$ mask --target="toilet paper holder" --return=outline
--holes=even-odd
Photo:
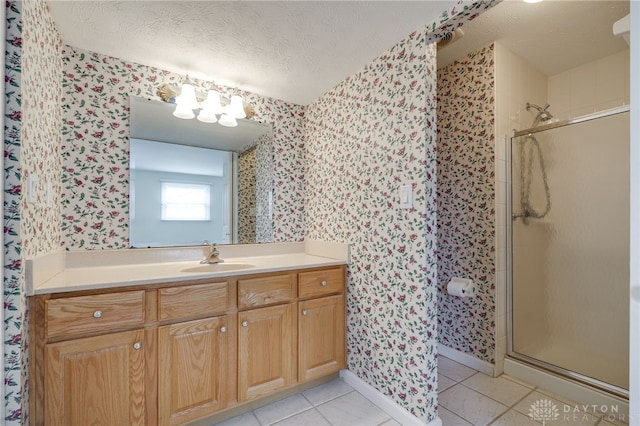
[[[456,277],[453,277],[447,284],[446,289],[447,293],[454,296],[461,297],[470,297],[474,296],[475,292],[475,287],[473,281],[474,280]]]

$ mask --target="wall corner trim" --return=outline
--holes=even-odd
[[[340,370],[340,376],[343,380],[366,398],[388,414],[395,420],[404,426],[442,426],[442,422],[438,416],[432,422],[426,423],[419,419],[385,395],[361,379],[352,372],[348,370]]]
[[[438,344],[438,354],[444,356],[471,368],[493,377],[494,373],[494,364],[485,361],[463,352],[453,349],[442,344]]]

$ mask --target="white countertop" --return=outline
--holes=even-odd
[[[290,270],[295,269],[344,265],[348,263],[348,248],[346,258],[325,257],[328,243],[323,243],[320,251],[308,245],[306,252],[293,252],[270,255],[262,255],[238,257],[223,257],[223,263],[216,265],[200,265],[200,259],[187,261],[138,263],[139,264],[123,263],[111,264],[107,262],[103,265],[98,265],[87,262],[90,266],[84,267],[77,265],[70,267],[61,267],[46,276],[46,279],[33,279],[33,275],[37,275],[37,271],[30,272],[32,279],[27,279],[28,295],[34,295],[63,292],[111,288],[169,282],[191,281],[201,279]],[[184,271],[188,268],[204,268],[208,270],[194,272]],[[50,264],[41,268],[50,269]],[[32,269],[40,266],[34,263]],[[235,265],[241,266],[237,270]]]

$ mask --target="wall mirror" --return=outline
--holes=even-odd
[[[214,123],[203,123],[195,119],[185,120],[173,116],[174,105],[152,100],[131,96],[130,151],[130,247],[151,247],[197,245],[209,243],[222,244],[272,242],[272,132],[270,127],[255,121],[240,119],[237,127],[230,128]]]

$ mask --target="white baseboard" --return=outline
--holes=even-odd
[[[340,370],[340,377],[348,384],[370,401],[391,416],[397,422],[404,426],[442,426],[442,422],[438,416],[428,424],[418,418],[386,396],[348,370]]]
[[[490,376],[494,376],[494,365],[486,361],[477,358],[473,356],[457,350],[448,347],[442,344],[438,344],[438,353],[442,355],[466,366],[472,368]]]

